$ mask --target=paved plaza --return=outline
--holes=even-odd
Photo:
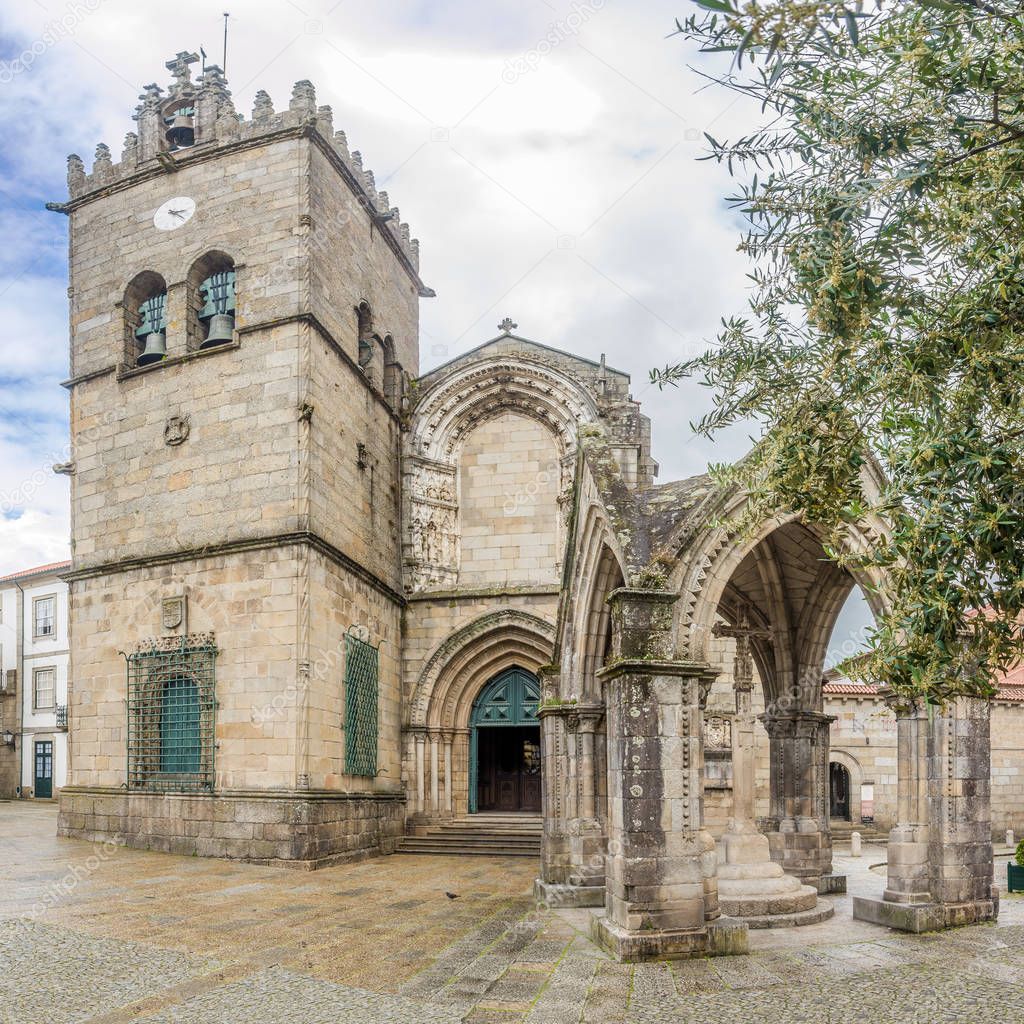
[[[56,810],[46,805],[0,803],[0,1020],[7,1024],[118,1024],[143,1020],[152,1024],[375,1024],[379,1022],[530,1022],[758,1021],[845,1024],[1021,1021],[1024,1015],[1024,898],[1005,896],[999,923],[921,937],[907,936],[851,920],[849,896],[837,898],[835,918],[819,926],[751,933],[751,956],[627,966],[609,959],[587,939],[589,911],[537,912],[529,895],[537,865],[529,858],[438,857],[401,855],[313,872],[252,866],[55,839]],[[884,848],[868,846],[863,858],[836,857],[854,893],[879,893]]]

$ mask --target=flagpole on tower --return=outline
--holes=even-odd
[[[224,18],[223,53],[222,67],[221,69],[226,77],[226,59],[227,45],[229,12],[224,12],[223,16]]]

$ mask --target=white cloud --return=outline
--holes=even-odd
[[[708,407],[709,394],[691,383],[662,393],[646,385],[649,368],[695,353],[714,333],[720,316],[743,307],[746,266],[736,251],[736,226],[720,199],[731,187],[723,169],[699,161],[704,129],[740,125],[742,108],[721,92],[707,91],[685,65],[696,58],[679,39],[666,39],[680,10],[678,0],[629,6],[614,0],[595,5],[578,32],[544,47],[553,23],[565,22],[571,4],[381,2],[333,6],[333,0],[253,0],[232,13],[227,72],[239,110],[248,116],[256,89],[266,88],[279,108],[286,106],[294,81],[309,77],[347,135],[423,242],[423,275],[439,294],[422,305],[422,368],[426,369],[493,336],[500,318],[511,314],[526,336],[596,359],[604,351],[610,363],[633,374],[633,388],[654,420],[654,446],[665,480],[702,471],[708,459],[736,456],[747,446],[744,431],[733,431],[714,449],[686,426]],[[195,0],[167,6],[105,0],[21,74],[0,85],[8,167],[0,223],[8,242],[0,261],[0,492],[9,491],[52,450],[66,416],[67,394],[57,386],[66,366],[64,251],[66,223],[40,209],[46,200],[62,198],[66,154],[77,150],[89,166],[96,142],[107,141],[116,160],[142,85],[170,79],[162,64],[175,52],[204,43],[212,61],[220,61],[221,10]],[[56,478],[34,498],[18,521],[0,521],[0,570],[61,555],[67,534],[64,479]],[[48,0],[46,5],[8,5],[3,32],[28,46],[67,6]],[[528,56],[531,68],[511,82],[507,69]]]

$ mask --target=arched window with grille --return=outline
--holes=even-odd
[[[128,788],[134,791],[167,792],[209,791],[213,788],[214,772],[216,698],[215,664],[217,651],[212,634],[197,634],[186,637],[161,637],[141,642],[127,658],[128,726]]]

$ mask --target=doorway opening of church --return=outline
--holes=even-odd
[[[850,775],[848,769],[843,765],[837,762],[830,762],[829,769],[830,793],[830,815],[831,819],[850,820]]]
[[[541,812],[541,769],[540,732],[537,711],[540,695],[540,683],[533,674],[520,668],[512,668],[498,675],[486,684],[474,703],[470,723],[470,780],[469,809],[471,813],[481,812],[536,813]]]

